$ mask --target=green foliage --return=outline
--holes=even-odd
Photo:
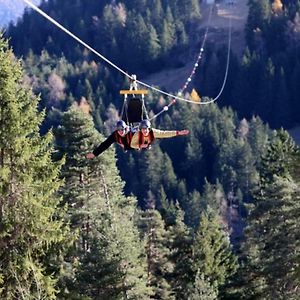
[[[22,84],[22,69],[19,62],[14,58],[12,51],[8,49],[7,42],[0,38],[0,160],[1,167],[0,176],[1,180],[0,191],[0,215],[1,229],[0,233],[1,279],[1,299],[55,299],[56,292],[56,284],[59,274],[58,269],[55,269],[55,263],[51,265],[51,258],[57,259],[68,245],[67,231],[68,227],[64,224],[62,217],[63,211],[60,200],[56,193],[61,183],[58,177],[62,163],[53,163],[50,156],[54,153],[51,132],[42,138],[38,132],[45,113],[39,113],[37,109],[39,99],[33,96],[29,89]],[[54,248],[58,252],[51,252]]]
[[[218,293],[217,292],[210,283],[207,279],[205,279],[203,274],[199,274],[199,271],[196,276],[194,285],[188,298],[188,300],[214,300],[218,299],[217,297]]]
[[[60,296],[67,297],[72,293],[81,296],[87,296],[92,298],[119,299],[125,298],[132,299],[147,299],[151,290],[146,285],[146,263],[142,255],[142,247],[133,220],[135,212],[134,199],[123,195],[123,183],[119,177],[115,162],[113,149],[109,149],[99,157],[91,161],[86,159],[85,155],[104,139],[94,129],[92,119],[84,114],[78,107],[74,106],[64,114],[61,127],[57,131],[57,145],[60,155],[66,155],[66,162],[62,174],[65,183],[61,191],[65,202],[69,204],[68,216],[73,230],[80,232],[72,251],[67,259],[70,263],[70,272],[65,274],[65,284],[69,290]]]
[[[254,36],[256,31],[264,29],[264,26],[266,26],[266,22],[268,22],[270,18],[271,10],[271,2],[268,0],[250,0],[249,3],[249,12],[248,19],[246,27],[246,35],[248,40],[248,44],[253,47],[255,38]]]
[[[192,268],[193,263],[192,256],[192,238],[190,230],[186,226],[183,221],[183,215],[182,211],[178,208],[175,224],[168,228],[168,238],[169,242],[168,246],[171,250],[170,260],[175,266],[170,278],[172,288],[176,295],[176,299],[186,299],[188,295],[188,292],[192,285],[194,281],[194,274]]]
[[[194,260],[193,269],[201,274],[203,274],[205,279],[210,280],[213,286],[219,288],[225,283],[227,279],[237,271],[237,259],[233,253],[230,244],[229,237],[221,227],[221,223],[219,217],[211,211],[202,213],[201,215],[199,227],[196,233],[195,240],[193,247],[193,256]]]
[[[171,249],[167,248],[167,238],[168,238],[164,223],[159,212],[153,209],[149,209],[141,214],[139,226],[145,243],[145,251],[147,258],[147,270],[148,276],[147,277],[148,286],[152,288],[154,297],[158,299],[175,299],[168,278],[174,267],[169,259],[171,251]]]
[[[274,135],[269,144],[266,152],[262,159],[260,174],[260,180],[262,188],[267,185],[273,182],[274,176],[278,176],[284,178],[289,178],[292,165],[294,161],[296,152],[294,140],[290,136],[285,130],[281,129],[274,132]]]
[[[290,173],[293,167],[293,163],[296,150],[293,143],[286,132],[282,130],[275,133],[274,137],[270,142],[266,153],[262,159],[262,167],[260,171],[260,187],[254,194],[254,204],[249,219],[249,224],[246,231],[246,239],[243,249],[245,260],[241,275],[242,288],[239,295],[243,295],[246,299],[253,297],[260,299],[297,299],[297,290],[295,287],[299,284],[298,265],[299,258],[297,254],[299,246],[297,243],[297,237],[299,218],[297,211],[299,211],[298,186],[293,180]]]

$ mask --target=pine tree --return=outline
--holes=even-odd
[[[171,11],[169,7],[167,9],[166,16],[162,24],[162,29],[160,37],[160,42],[163,54],[167,54],[167,53],[174,45],[176,41],[175,30],[174,20]]]
[[[183,208],[185,212],[185,223],[190,227],[194,229],[198,227],[199,223],[199,218],[201,210],[204,207],[201,207],[201,196],[199,192],[195,190],[194,191],[187,195],[186,194],[186,199],[184,203],[183,204]]]
[[[218,296],[218,293],[214,287],[212,286],[208,280],[204,278],[203,274],[199,274],[199,271],[196,276],[194,285],[192,289],[188,298],[188,300],[214,300],[218,299],[217,294]]]
[[[201,212],[206,211],[207,211],[209,207],[216,212],[220,212],[221,207],[223,202],[224,202],[225,196],[224,192],[223,187],[217,180],[217,184],[212,184],[206,181],[204,187],[204,189],[201,201],[201,205],[202,209]],[[200,213],[198,217],[199,219],[200,215]]]
[[[64,114],[62,125],[58,131],[57,140],[60,153],[66,155],[66,162],[62,175],[65,181],[65,185],[61,191],[65,202],[69,204],[70,208],[68,212],[72,228],[77,229],[79,235],[70,258],[75,274],[70,274],[70,277],[75,276],[75,284],[69,280],[68,289],[74,293],[96,298],[111,299],[122,297],[129,299],[148,299],[149,290],[146,286],[146,265],[142,255],[142,249],[137,230],[133,222],[135,211],[134,199],[123,195],[124,184],[119,177],[115,163],[114,152],[112,148],[107,150],[97,158],[91,161],[85,158],[86,153],[103,140],[93,127],[92,119],[88,117],[75,106]]]
[[[40,126],[44,117],[44,113],[39,113],[37,108],[39,100],[22,83],[22,69],[19,62],[14,57],[12,52],[8,47],[7,42],[0,37],[0,165],[0,176],[1,180],[0,187],[0,255],[1,259],[0,274],[1,281],[0,290],[0,298],[5,299],[55,299],[56,292],[56,282],[59,276],[57,265],[58,257],[67,246],[67,231],[62,218],[63,210],[60,203],[60,199],[56,193],[61,183],[58,177],[60,171],[61,163],[54,164],[51,158],[54,151],[51,132],[41,138],[39,132]]]
[[[221,227],[221,223],[217,215],[209,209],[208,212],[203,212],[201,215],[199,228],[196,233],[195,240],[193,246],[193,254],[194,262],[193,267],[196,272],[203,274],[205,279],[209,279],[213,285],[219,288],[225,283],[227,279],[235,273],[237,269],[237,259],[232,252],[228,235],[224,231]]]
[[[175,299],[170,284],[167,280],[174,267],[169,259],[171,250],[167,248],[167,235],[164,222],[159,212],[152,208],[143,212],[140,218],[140,225],[142,233],[144,237],[145,245],[145,251],[147,256],[148,274],[148,285],[152,288],[154,293],[152,297],[156,299]]]
[[[157,32],[153,26],[153,25],[150,24],[149,27],[149,35],[148,50],[147,52],[150,59],[152,60],[157,59],[160,53],[161,46],[159,43],[159,38]]]
[[[217,163],[216,173],[222,184],[226,193],[235,193],[238,187],[246,195],[250,194],[251,189],[257,184],[257,172],[255,168],[255,160],[253,156],[251,148],[246,139],[238,138],[240,139],[236,139],[230,140],[225,143],[220,147],[220,151]]]
[[[251,147],[253,153],[255,153],[255,165],[257,166],[259,165],[261,160],[261,156],[263,155],[266,150],[267,146],[269,133],[269,129],[268,126],[263,124],[262,120],[258,117],[252,117],[252,118],[249,124],[249,132],[247,136],[247,139]]]
[[[299,257],[295,254],[299,252],[299,245],[297,242],[297,232],[299,232],[299,197],[298,193],[299,187],[292,178],[290,172],[293,167],[295,152],[295,145],[286,132],[281,130],[276,132],[275,136],[268,146],[267,152],[262,159],[262,166],[260,172],[260,183],[259,187],[254,194],[254,203],[248,219],[249,224],[246,230],[246,240],[243,246],[243,255],[245,259],[241,274],[243,284],[239,295],[248,298],[255,297],[262,299],[297,299],[298,293],[296,286],[299,285],[298,267]]]
[[[164,13],[161,0],[153,0],[147,2],[150,4],[151,14],[151,23],[154,25],[158,32],[160,32],[162,28],[162,22],[164,14]]]
[[[257,30],[258,29],[262,30],[265,26],[267,21],[269,20],[271,13],[271,4],[269,0],[250,0],[249,3],[249,11],[247,23],[246,28],[246,36],[248,44],[252,49],[255,46],[254,41],[254,35]]]
[[[296,154],[295,143],[294,141],[286,131],[282,129],[274,132],[273,136],[269,142],[268,147],[265,154],[263,155],[260,170],[260,181],[262,188],[267,184],[272,183],[274,176],[278,176],[284,178],[288,178],[290,175],[290,171],[293,165],[294,159]]]
[[[200,19],[201,15],[200,10],[200,6],[198,1],[196,0],[182,0],[184,1],[180,1],[181,10],[182,16],[186,22],[196,21]]]
[[[182,210],[177,206],[177,212],[176,221],[174,225],[169,227],[168,230],[169,249],[172,251],[170,257],[171,262],[174,264],[174,269],[170,276],[170,281],[172,288],[176,295],[176,299],[187,299],[188,293],[192,286],[194,282],[195,275],[192,269],[193,262],[192,253],[192,237],[191,232],[184,223],[183,220],[184,216]]]

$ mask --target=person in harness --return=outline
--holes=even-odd
[[[131,145],[130,143],[131,148],[139,150],[145,149],[149,149],[153,141],[157,138],[159,139],[164,138],[171,138],[171,137],[187,135],[189,134],[189,130],[171,131],[164,131],[153,128],[151,128],[151,124],[149,120],[146,119],[141,121],[139,127],[139,131],[135,132],[131,140]]]
[[[132,150],[131,146],[130,145],[133,134],[129,129],[127,125],[123,120],[119,120],[116,125],[116,130],[103,142],[97,147],[95,148],[93,152],[87,154],[86,156],[88,159],[92,159],[97,156],[99,155],[106,150],[114,143],[116,143],[122,147],[124,151],[131,150]]]

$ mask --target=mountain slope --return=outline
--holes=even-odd
[[[214,6],[212,9],[211,21],[209,23],[209,12],[211,7],[205,3],[202,3],[201,7],[201,11],[203,18],[198,28],[194,29],[200,34],[199,45],[202,41],[206,27],[209,26],[207,38],[207,42],[215,45],[218,47],[225,45],[227,48],[229,19],[231,17],[232,34],[231,49],[234,53],[241,57],[245,47],[245,41],[244,32],[248,14],[247,0],[241,0],[229,6],[226,1],[222,1]],[[196,52],[200,49],[193,49],[194,54],[191,57],[189,62],[184,66],[174,69],[165,69],[157,73],[152,74],[142,79],[150,84],[162,86],[169,91],[176,92],[181,88],[190,74],[193,68],[197,53]],[[189,88],[192,89],[192,83]]]

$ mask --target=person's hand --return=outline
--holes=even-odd
[[[96,156],[92,153],[89,153],[86,155],[87,159],[92,159]]]
[[[178,135],[182,136],[183,135],[188,135],[189,134],[189,130],[180,130],[182,131],[178,131]]]

